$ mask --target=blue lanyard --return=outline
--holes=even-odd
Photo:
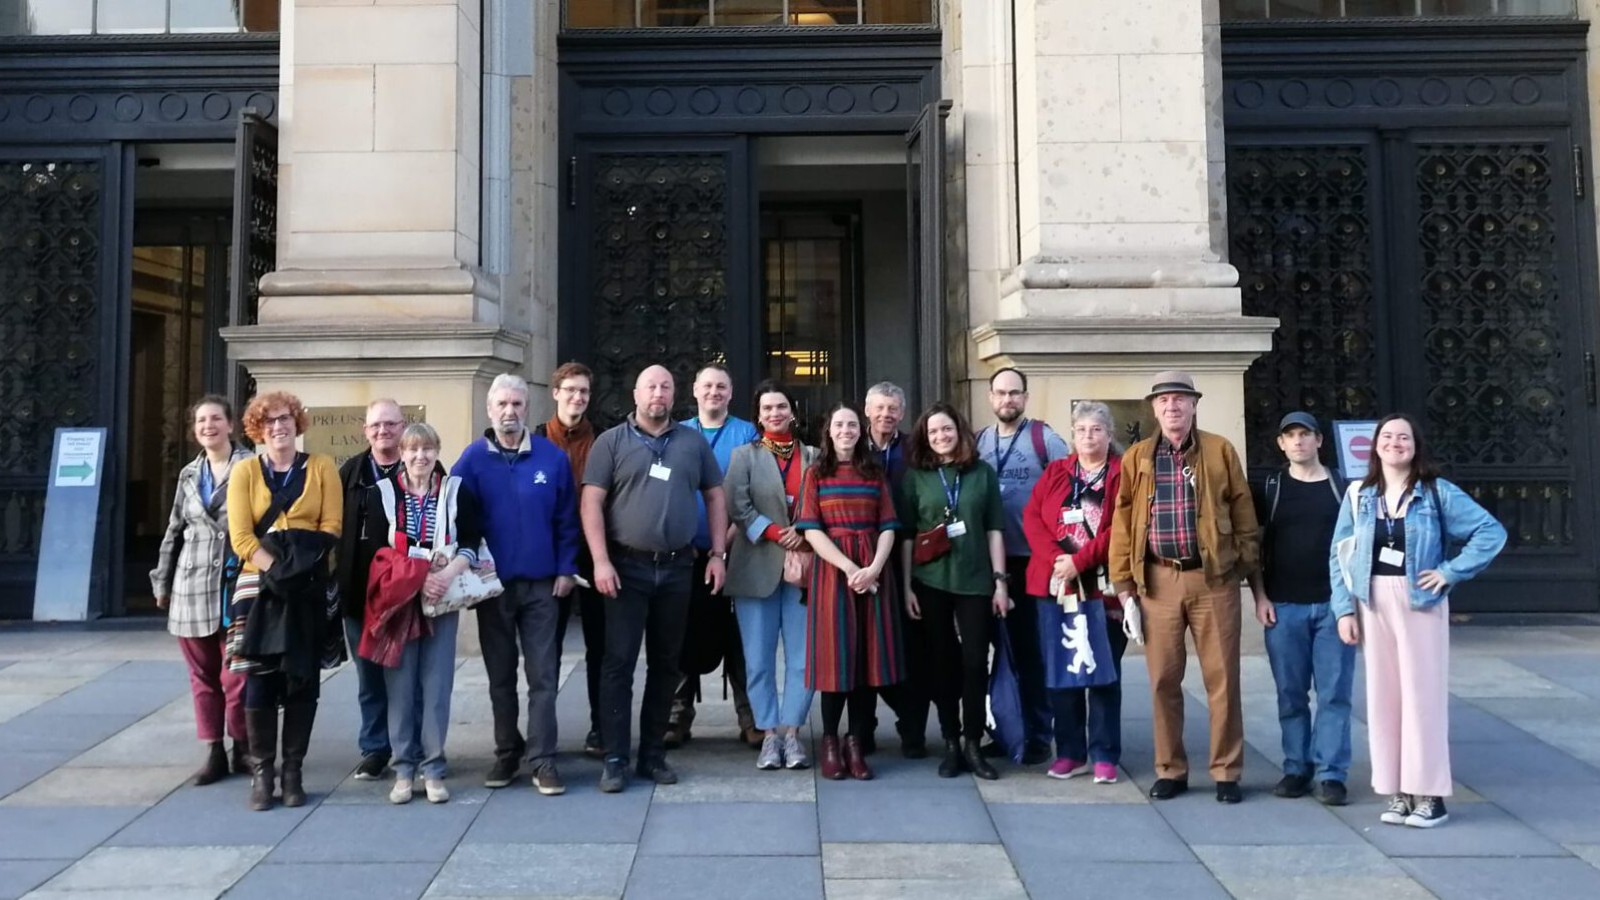
[[[947,515],[953,515],[957,509],[961,488],[961,477],[959,472],[956,473],[955,482],[953,488],[946,478],[943,466],[938,472],[947,500]]]
[[[670,430],[657,439],[648,438],[635,424],[631,429],[635,435],[654,455],[656,464],[661,464],[668,445],[670,441],[671,434]],[[656,440],[660,442],[658,448]]]
[[[723,426],[713,429],[713,434],[708,440],[709,445],[714,452],[719,442],[728,430],[728,423],[725,421]],[[697,431],[704,437],[708,431],[703,426],[697,418],[693,423]]]
[[[1013,452],[1018,439],[1029,425],[1029,420],[1022,419],[1016,432],[1014,432],[1003,456],[1001,455],[999,446],[1000,438],[997,425],[995,429],[995,444],[996,474],[1002,478],[1005,470],[1005,466]],[[1044,461],[1042,459],[1039,464],[1043,465]]]
[[[292,463],[289,469],[281,473],[277,472],[263,457],[262,468],[270,490],[275,493],[285,489],[294,473],[295,468]]]
[[[1395,518],[1390,515],[1386,496],[1380,494],[1380,502],[1382,513],[1382,519],[1385,527],[1386,545],[1392,549],[1395,543],[1394,536],[1394,526]]]
[[[1090,490],[1103,483],[1109,470],[1109,459],[1092,479],[1084,480],[1081,463],[1075,462],[1072,481],[1073,485],[1070,502],[1072,508],[1078,507],[1083,496]]]

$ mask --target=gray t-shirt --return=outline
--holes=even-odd
[[[638,429],[632,413],[625,422],[606,431],[596,439],[587,461],[582,483],[606,490],[605,514],[608,542],[634,549],[658,552],[679,551],[695,539],[698,521],[697,496],[703,491],[721,485],[722,472],[708,443],[697,431],[675,424],[656,438]],[[652,470],[657,464],[669,470],[665,478],[654,477]]]
[[[991,465],[998,474],[1005,523],[1004,534],[1005,549],[1008,556],[1029,556],[1030,549],[1021,523],[1025,506],[1046,465],[1050,462],[1068,457],[1071,451],[1065,441],[1045,423],[1037,420],[1023,419],[1018,430],[1011,435],[999,438],[995,426],[985,427],[977,437],[977,448],[980,458]],[[1034,432],[1041,429],[1047,458],[1041,461],[1037,453],[1038,441]]]

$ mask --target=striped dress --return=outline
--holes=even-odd
[[[862,684],[877,687],[898,683],[906,677],[898,587],[887,566],[876,594],[856,594],[849,589],[842,571],[818,558],[813,568],[808,593],[806,687],[817,691],[847,692]],[[881,478],[867,480],[845,463],[832,478],[817,478],[815,469],[808,473],[795,526],[799,530],[824,530],[833,543],[856,564],[866,566],[872,561],[881,532],[899,528],[889,488]]]

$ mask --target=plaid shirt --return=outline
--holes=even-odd
[[[1169,560],[1195,560],[1200,556],[1196,520],[1196,502],[1192,470],[1186,470],[1185,452],[1194,446],[1194,436],[1192,432],[1181,447],[1173,447],[1165,437],[1158,438],[1154,459],[1154,494],[1151,501],[1148,540],[1151,553],[1156,557]]]

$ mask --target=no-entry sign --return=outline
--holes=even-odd
[[[1373,434],[1377,425],[1377,420],[1336,420],[1332,423],[1337,452],[1337,459],[1343,478],[1351,480],[1365,476],[1373,449]]]

